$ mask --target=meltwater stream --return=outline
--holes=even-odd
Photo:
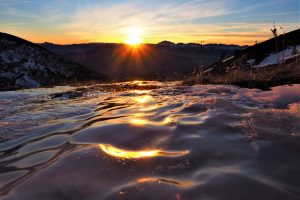
[[[244,89],[232,86],[199,85],[195,86],[179,86],[174,83],[165,84],[156,82],[125,83],[152,86],[139,88],[129,87],[125,90],[106,89],[100,85],[88,88],[61,87],[4,92],[0,92],[0,199],[79,199],[129,199],[180,200],[201,199],[224,200],[283,199],[287,200],[300,199],[300,85],[277,87],[268,92],[255,89]]]

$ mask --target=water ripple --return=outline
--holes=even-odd
[[[81,88],[67,87],[48,89],[38,89],[0,93],[0,199],[72,199],[237,199],[300,199],[300,175],[299,171],[300,163],[299,157],[300,147],[300,85],[277,87],[271,91],[265,92],[259,90],[217,85],[179,86],[175,83],[143,82],[115,84],[117,89],[113,91],[114,85],[97,85]],[[127,84],[131,89],[125,90]],[[140,89],[131,85],[138,85]]]

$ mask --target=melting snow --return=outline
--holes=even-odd
[[[278,63],[278,59],[279,56],[279,61],[282,62],[289,59],[293,58],[300,55],[300,45],[296,46],[296,48],[297,51],[294,55],[293,52],[294,47],[290,47],[286,49],[285,50],[278,53],[278,57],[276,53],[274,54],[272,54],[267,57],[261,62],[259,64],[252,66],[256,68],[265,67],[271,65],[277,64]],[[249,59],[247,62],[250,61]]]
[[[255,59],[249,59],[246,63],[252,66],[255,62]]]
[[[231,56],[227,58],[222,61],[222,62],[226,62],[233,59],[234,57],[235,56]]]
[[[28,87],[30,88],[31,87],[39,87],[40,85],[40,83],[39,83],[31,78],[31,77],[26,74],[26,75],[23,76],[23,77],[16,80],[16,85]]]

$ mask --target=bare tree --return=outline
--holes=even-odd
[[[282,29],[283,29],[283,62],[285,59],[285,28],[281,27],[279,28]]]
[[[275,23],[275,21],[273,21],[274,28],[272,29],[270,29],[273,34],[275,38],[276,48],[277,57],[278,65],[280,63],[278,49],[278,36],[277,29]]]

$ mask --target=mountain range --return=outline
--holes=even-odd
[[[221,73],[232,70],[235,68],[241,68],[252,69],[266,67],[275,67],[282,63],[288,62],[292,60],[297,58],[300,54],[300,29],[299,29],[283,34],[260,43],[254,45],[244,49],[240,51],[236,51],[233,55],[220,60],[217,62],[207,67],[207,69],[212,69]]]
[[[290,84],[300,84],[300,29],[298,29],[275,37],[255,45],[249,47],[243,50],[235,52],[233,55],[220,60],[213,64],[200,70],[184,80],[184,84],[227,84],[250,88],[257,88],[265,90],[269,90],[271,87]]]
[[[118,81],[139,79],[150,80],[178,80],[199,71],[209,71],[209,73],[220,74],[229,73],[233,71],[237,68],[246,68],[247,70],[276,64],[274,60],[276,58],[281,62],[285,62],[298,57],[300,46],[300,29],[285,34],[250,47],[245,46],[216,44],[209,44],[203,45],[195,43],[190,43],[186,44],[180,43],[176,44],[169,41],[163,41],[157,44],[141,44],[138,46],[132,46],[124,44],[106,43],[93,43],[81,44],[61,45],[49,43],[36,44],[6,33],[0,33],[0,90],[9,90],[44,86],[48,86],[94,80],[99,81]],[[280,56],[283,57],[280,61]]]
[[[157,44],[142,44],[137,47],[133,47],[129,45],[121,44],[99,43],[82,44],[62,45],[47,43],[40,44],[45,48],[54,53],[63,57],[64,58],[79,64],[89,69],[106,75],[111,80],[154,79],[179,79],[203,67],[208,66],[217,61],[221,58],[232,55],[238,50],[244,49],[245,47],[234,45],[223,45],[219,44],[203,45],[193,43],[187,44],[175,44],[168,41],[164,41]]]
[[[0,90],[10,90],[24,88],[30,88],[35,87],[56,85],[62,83],[68,83],[94,79],[100,79],[104,77],[103,75],[93,73],[89,70],[79,65],[54,54],[41,46],[12,35],[4,33],[0,33]]]

